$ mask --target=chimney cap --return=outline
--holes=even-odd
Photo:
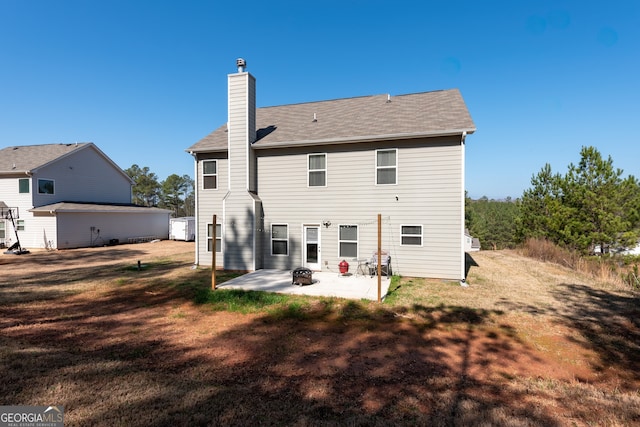
[[[239,58],[236,60],[236,64],[238,68],[238,72],[244,72],[244,68],[246,67],[246,62],[243,58]]]

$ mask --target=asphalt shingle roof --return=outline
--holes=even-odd
[[[22,173],[30,171],[47,164],[73,151],[91,143],[75,143],[73,144],[51,144],[20,146],[12,146],[4,148],[0,150],[0,174],[15,173]]]
[[[345,142],[360,142],[387,139],[393,139],[454,134],[464,132],[471,133],[475,131],[475,127],[460,92],[456,89],[393,96],[379,95],[269,107],[257,108],[256,114],[257,138],[253,148],[262,148],[301,145],[315,145]],[[227,149],[227,130],[226,123],[189,148],[189,152],[223,151]]]
[[[171,212],[170,210],[153,207],[147,207],[130,204],[112,204],[92,203],[70,202],[59,202],[52,204],[33,208],[28,211],[33,212],[77,212],[108,213],[128,213]]]

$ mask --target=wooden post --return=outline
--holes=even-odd
[[[377,274],[378,296],[378,302],[381,303],[381,266],[382,258],[381,260],[382,251],[381,247],[382,245],[382,241],[381,234],[382,236],[381,218],[381,214],[378,214],[378,226],[377,235],[378,239],[377,244],[377,263],[378,261],[377,270]]]
[[[213,214],[212,239],[212,263],[211,282],[211,286],[212,290],[216,290],[216,275],[215,277],[216,271],[216,240],[217,236],[216,235],[217,215]]]

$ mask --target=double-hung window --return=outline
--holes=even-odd
[[[25,221],[23,220],[18,219],[16,222],[17,231],[24,231],[25,229]]]
[[[308,187],[320,186],[321,187],[326,186],[327,162],[326,154],[322,153],[323,154],[308,154]]]
[[[222,233],[221,224],[216,224],[216,232],[215,247],[216,253],[222,253]],[[207,226],[207,251],[212,253],[213,237],[213,223],[208,223]]]
[[[401,225],[401,245],[406,246],[422,246],[422,225]]]
[[[288,224],[271,224],[271,255],[288,255],[289,240],[288,235]]]
[[[357,258],[358,254],[358,225],[339,225],[339,257]]]
[[[46,179],[38,179],[38,193],[41,194],[55,194],[55,184],[54,180]]]
[[[397,149],[382,149],[380,150],[376,150],[376,184],[379,185],[397,184]]]
[[[5,222],[2,220],[0,220],[0,239],[5,239]]]
[[[206,160],[202,162],[203,174],[203,189],[217,189],[217,160]]]

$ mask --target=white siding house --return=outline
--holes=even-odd
[[[465,278],[464,186],[465,137],[476,129],[458,89],[394,96],[382,95],[261,108],[255,108],[255,79],[241,67],[238,72],[229,75],[228,122],[189,148],[196,162],[196,264],[210,265],[212,248],[218,248],[217,265],[228,270],[250,271],[263,268],[288,269],[303,266],[316,270],[336,269],[341,260],[348,260],[354,270],[358,260],[370,258],[377,247],[377,214],[382,216],[382,246],[391,256],[392,272],[408,276],[460,279]],[[213,214],[217,217],[217,242],[211,242]]]
[[[474,238],[469,232],[468,229],[465,229],[465,252],[475,252],[480,250],[481,246],[480,242],[478,238]]]
[[[52,144],[6,147],[0,151],[0,200],[6,207],[17,208],[18,218],[15,222],[22,248],[40,248],[58,249],[95,246],[144,238],[168,238],[169,210],[140,207],[131,204],[131,189],[133,182],[120,168],[92,143]],[[11,246],[16,240],[12,221],[7,217],[6,213],[0,217],[0,246]]]

